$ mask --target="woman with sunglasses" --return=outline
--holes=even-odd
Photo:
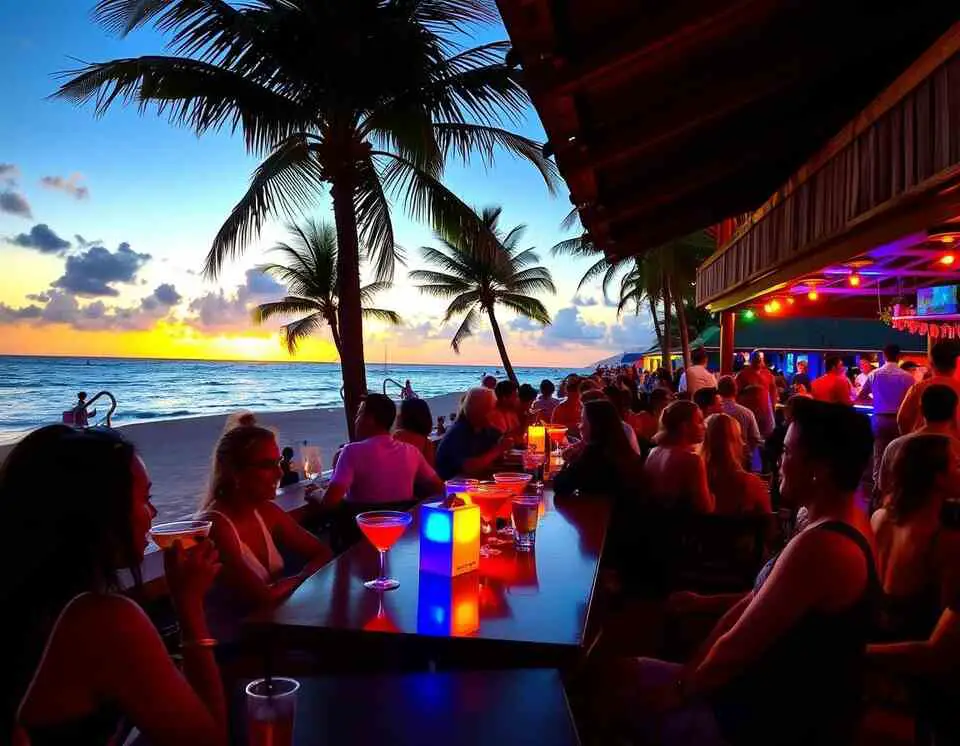
[[[211,535],[219,550],[223,569],[208,599],[208,616],[221,642],[235,638],[237,622],[252,609],[277,603],[292,594],[296,588],[331,557],[330,549],[297,523],[274,502],[277,486],[282,475],[280,464],[281,454],[273,431],[257,425],[252,414],[244,414],[235,425],[229,422],[215,449],[209,490],[200,507],[199,517],[213,521]],[[303,569],[295,575],[285,575],[285,566],[278,545],[304,563]]]

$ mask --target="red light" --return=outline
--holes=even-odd
[[[861,283],[861,279],[860,275],[854,272],[849,276],[848,281],[850,286],[854,287],[858,287]]]
[[[794,305],[795,303],[795,299],[792,297],[788,297],[787,300],[788,305]]]
[[[946,254],[941,257],[939,261],[941,265],[949,266],[953,265],[956,259],[954,254]]]
[[[817,291],[816,290],[812,290],[807,293],[807,298],[811,301],[817,301],[819,297],[819,295]]]

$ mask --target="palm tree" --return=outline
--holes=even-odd
[[[546,325],[552,322],[543,303],[529,294],[543,292],[556,293],[549,270],[542,266],[532,266],[540,260],[532,248],[520,249],[519,244],[526,227],[520,224],[504,234],[498,227],[501,207],[487,207],[479,217],[484,231],[468,231],[456,236],[436,236],[442,248],[422,247],[422,257],[437,270],[415,270],[410,273],[411,280],[421,283],[418,287],[421,293],[451,300],[444,315],[444,323],[456,316],[463,315],[463,319],[451,342],[452,349],[459,354],[462,342],[476,331],[482,314],[486,313],[507,375],[513,382],[518,381],[509,359],[495,311],[496,306],[501,305],[522,316]],[[487,240],[488,234],[497,237],[492,244]]]
[[[631,304],[638,314],[642,303],[647,304],[663,356],[665,367],[670,368],[674,325],[672,316],[675,312],[685,366],[692,364],[687,311],[695,305],[695,288],[696,270],[715,248],[715,240],[705,231],[700,231],[675,240],[637,256],[628,256],[614,260],[608,259],[602,250],[594,245],[589,235],[585,233],[557,244],[552,248],[553,254],[592,259],[593,263],[583,275],[578,290],[595,279],[601,279],[604,296],[609,298],[611,285],[620,276],[619,314]],[[565,222],[567,228],[574,222],[575,214],[571,213]],[[663,313],[662,323],[659,315],[660,307]]]
[[[262,159],[247,189],[215,237],[205,263],[204,274],[215,278],[226,259],[240,255],[268,217],[308,209],[322,190],[330,189],[338,238],[339,316],[347,424],[352,436],[354,414],[366,390],[359,267],[361,239],[378,281],[391,281],[397,256],[389,198],[396,198],[414,219],[427,220],[445,236],[482,228],[470,208],[442,184],[443,166],[451,156],[465,162],[476,153],[488,164],[501,149],[534,163],[552,191],[556,178],[555,165],[544,157],[540,144],[502,128],[505,122],[516,124],[526,112],[530,101],[515,69],[505,63],[508,42],[494,42],[465,50],[461,44],[472,25],[498,22],[494,0],[245,0],[234,5],[226,0],[99,0],[94,19],[121,36],[150,23],[169,36],[170,56],[147,56],[89,64],[65,74],[68,78],[55,94],[78,104],[94,101],[98,116],[119,100],[167,116],[170,122],[201,134],[226,127],[242,132],[247,151]]]
[[[281,327],[281,334],[290,355],[296,354],[298,343],[324,326],[329,326],[338,355],[342,355],[343,348],[339,325],[340,286],[338,268],[338,253],[335,229],[329,223],[310,220],[301,227],[294,223],[288,224],[288,230],[295,235],[294,244],[280,243],[271,250],[287,257],[288,264],[272,263],[261,266],[259,270],[286,285],[289,295],[278,301],[260,304],[254,308],[252,313],[255,323],[261,324],[277,316],[306,315]],[[396,312],[364,305],[362,309],[363,317],[380,320],[395,325],[402,324],[401,318]],[[389,283],[375,282],[361,288],[360,295],[364,304],[371,302],[375,294],[389,287]]]

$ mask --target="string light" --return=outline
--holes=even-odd
[[[807,298],[811,301],[817,301],[819,297],[819,293],[815,290],[810,290],[807,294]]]
[[[752,309],[748,309],[744,312],[743,316],[745,320],[753,320],[755,317],[755,313]]]
[[[948,235],[943,235],[940,239],[941,243],[950,244],[954,243],[956,239],[954,235],[946,234]]]
[[[788,297],[787,300],[788,305],[794,305],[795,303],[795,299],[792,297]]]
[[[848,282],[851,287],[856,287],[860,286],[861,282],[861,278],[859,274],[854,272],[849,275]]]
[[[953,265],[956,259],[954,254],[948,253],[941,257],[939,261],[941,265],[949,266]]]

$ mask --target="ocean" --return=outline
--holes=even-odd
[[[0,356],[0,444],[12,442],[38,426],[61,420],[62,412],[75,406],[77,392],[84,391],[91,397],[103,389],[112,393],[119,403],[113,418],[113,425],[156,420],[223,414],[246,408],[263,411],[342,407],[340,366],[335,363],[271,363],[94,358]],[[385,380],[391,378],[402,384],[409,378],[419,396],[430,397],[461,391],[478,384],[484,373],[502,376],[502,371],[494,366],[372,364],[367,366],[368,389],[382,392]],[[515,367],[519,381],[538,385],[543,378],[557,379],[571,369]],[[95,404],[98,422],[108,406],[104,398]],[[399,388],[388,383],[387,393],[399,399]]]

